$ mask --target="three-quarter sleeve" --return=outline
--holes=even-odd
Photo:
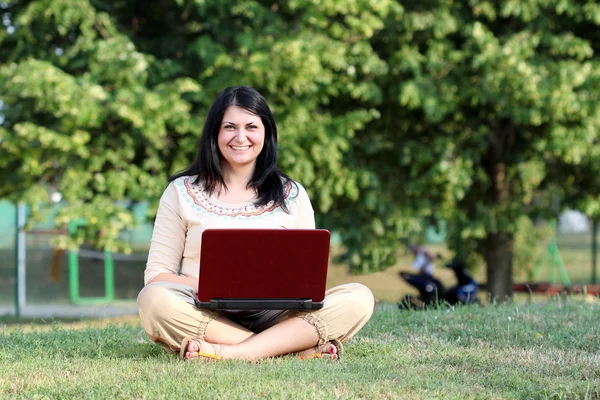
[[[294,200],[297,202],[297,206],[296,229],[315,229],[315,224],[314,211],[309,197],[306,191],[302,185],[297,184],[299,190],[297,198]]]
[[[170,183],[161,197],[154,226],[148,259],[144,275],[144,283],[145,285],[160,273],[166,273],[179,274],[180,270],[186,237],[187,224],[181,216],[179,202],[177,191],[173,183]]]

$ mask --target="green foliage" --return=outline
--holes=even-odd
[[[593,39],[565,33],[565,24],[574,30],[595,22],[590,14],[563,15],[560,6],[554,7],[544,1],[510,2],[498,8],[482,0],[468,3],[447,1],[426,12],[422,5],[406,6],[404,17],[396,24],[387,24],[382,38],[399,37],[385,49],[398,63],[393,73],[397,86],[390,85],[389,99],[413,112],[408,113],[400,107],[395,121],[398,126],[406,126],[395,139],[404,156],[398,162],[398,171],[413,179],[407,184],[418,187],[408,193],[422,194],[426,187],[431,197],[437,196],[441,214],[455,217],[466,216],[466,224],[483,227],[485,232],[512,231],[523,207],[531,202],[533,194],[547,176],[545,164],[550,161],[571,161],[579,158],[597,137],[586,126],[598,126],[600,115],[597,111],[599,64],[593,57]],[[422,123],[415,123],[415,116],[420,116]],[[411,120],[403,124],[408,115]]]
[[[522,215],[549,215],[558,211],[547,203],[535,202],[540,194],[554,193],[565,198],[561,206],[574,205],[587,193],[595,192],[584,179],[598,175],[596,147],[600,123],[600,63],[597,55],[600,45],[596,33],[600,19],[600,9],[594,2],[582,1],[553,2],[532,0],[526,2],[452,1],[403,3],[402,12],[388,16],[383,30],[372,41],[374,48],[388,62],[390,73],[378,80],[383,91],[382,117],[368,127],[365,139],[376,144],[356,148],[362,154],[358,157],[379,179],[376,183],[380,201],[387,204],[391,198],[397,208],[461,225],[463,241],[475,240],[473,250],[486,257],[489,269],[502,268],[497,264],[490,264],[497,242],[488,240],[490,234],[502,234],[511,241]],[[590,169],[573,192],[568,182],[582,165]],[[509,267],[512,255],[507,251],[503,264]],[[595,203],[588,202],[588,209],[593,209]]]
[[[143,8],[132,2],[11,0],[0,9],[6,29],[0,31],[0,92],[5,120],[0,127],[0,196],[23,200],[33,204],[47,203],[49,194],[60,190],[67,205],[57,218],[58,225],[81,216],[97,220],[84,238],[111,249],[120,248],[115,233],[133,223],[126,204],[149,199],[156,204],[168,176],[189,164],[207,109],[216,93],[228,85],[248,84],[263,92],[272,106],[280,127],[281,168],[307,187],[318,215],[319,226],[338,230],[349,252],[344,256],[353,272],[379,271],[393,264],[400,239],[423,228],[422,220],[444,220],[461,226],[463,239],[474,241],[473,250],[491,262],[490,234],[511,240],[524,214],[546,215],[557,210],[535,199],[554,194],[563,196],[563,206],[576,206],[599,216],[598,130],[600,119],[599,6],[588,0],[490,2],[486,0],[405,2],[352,0],[292,1],[275,3],[227,0],[216,2],[184,0],[154,2]]]
[[[387,65],[375,52],[368,41],[383,27],[383,19],[397,5],[393,2],[337,1],[314,2],[298,1],[275,5],[252,1],[199,2],[185,1],[154,3],[151,7],[139,8],[131,2],[110,3],[36,0],[31,2],[9,1],[1,12],[14,29],[14,33],[0,32],[2,48],[0,78],[5,119],[0,132],[1,197],[24,200],[36,205],[48,203],[51,192],[61,192],[66,205],[55,220],[60,227],[81,216],[90,222],[74,245],[86,240],[108,249],[127,250],[116,239],[119,230],[130,227],[134,223],[126,204],[149,199],[156,205],[169,175],[185,167],[191,160],[207,109],[217,92],[229,85],[249,84],[263,93],[273,107],[281,132],[281,168],[307,187],[318,213],[328,213],[343,199],[357,200],[370,175],[346,162],[354,137],[381,114],[373,107],[381,98],[381,91],[373,79],[387,73]]]

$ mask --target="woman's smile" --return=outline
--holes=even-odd
[[[238,106],[231,106],[225,111],[219,132],[218,141],[219,148],[224,162],[233,168],[253,166],[264,145],[265,133],[265,129],[260,116],[254,114]]]
[[[242,152],[247,150],[251,147],[250,145],[242,146],[238,146],[232,145],[230,146],[233,150]]]

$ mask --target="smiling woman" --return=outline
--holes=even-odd
[[[233,170],[237,168],[252,167],[263,148],[265,136],[265,130],[260,117],[238,106],[231,106],[225,112],[218,139],[219,149],[223,158],[222,166],[220,167]]]
[[[194,302],[198,284],[202,231],[212,228],[315,229],[314,212],[306,190],[277,168],[277,127],[267,101],[255,90],[245,86],[227,88],[218,95],[208,114],[199,143],[198,155],[190,167],[172,178],[161,199],[156,219],[144,280],[146,285],[138,297],[138,306],[142,325],[151,339],[172,352],[180,352],[181,358],[229,358],[251,360],[293,353],[306,357],[340,358],[342,351],[342,343],[350,339],[367,323],[373,312],[374,300],[371,290],[360,284],[347,284],[328,289],[322,309],[301,312],[290,310],[223,310],[216,312],[197,308]]]
[[[287,212],[284,191],[285,186],[292,184],[292,180],[277,168],[278,148],[276,123],[264,97],[251,87],[239,86],[227,88],[218,95],[209,111],[200,140],[197,157],[190,167],[172,177],[171,181],[187,176],[195,176],[195,183],[201,185],[206,193],[223,202],[236,204],[251,200],[258,205],[263,206],[272,201],[276,204],[281,204]]]

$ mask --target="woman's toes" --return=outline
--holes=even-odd
[[[198,352],[199,348],[198,343],[195,341],[190,341],[188,344],[187,350],[190,352]]]
[[[327,353],[332,355],[336,355],[337,358],[337,350],[336,346],[331,343],[328,343],[323,353]]]
[[[337,347],[332,343],[328,342],[322,349],[321,353],[321,357],[324,358],[336,360],[339,358]]]
[[[339,357],[337,347],[333,343],[329,342],[324,345],[320,346],[316,346],[302,352],[298,353],[302,358],[313,358],[317,357],[337,360]]]
[[[337,349],[333,344],[329,343],[321,353],[321,357],[336,360],[338,359]]]
[[[198,356],[199,347],[197,342],[195,341],[190,341],[188,344],[185,355],[185,360],[190,359],[197,358]]]

